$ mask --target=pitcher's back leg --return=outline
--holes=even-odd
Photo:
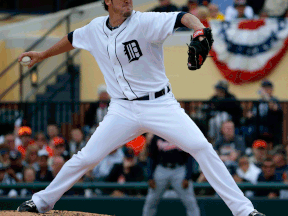
[[[37,207],[38,211],[41,213],[51,210],[64,193],[72,187],[89,169],[98,163],[107,155],[114,150],[143,133],[140,129],[140,127],[137,122],[115,114],[108,114],[100,124],[84,148],[76,154],[68,161],[64,165],[58,174],[46,189],[34,194],[32,198]]]

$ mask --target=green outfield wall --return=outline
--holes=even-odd
[[[145,198],[112,198],[108,197],[106,198],[101,197],[97,198],[61,198],[56,204],[54,209],[59,210],[79,211],[120,216],[141,216],[142,210],[144,204]],[[260,211],[266,214],[266,216],[288,216],[288,207],[287,209],[288,200],[280,199],[282,200],[276,199],[258,198],[260,199],[252,199],[254,206]],[[232,214],[223,201],[218,198],[204,198],[197,198],[201,211],[201,216],[231,216]],[[180,200],[176,199],[162,199],[159,205],[157,216],[185,216],[185,209]],[[15,210],[19,204],[28,199],[4,198],[0,198],[0,210]]]

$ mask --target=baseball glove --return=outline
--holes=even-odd
[[[201,68],[207,57],[214,41],[213,38],[212,32],[210,28],[203,28],[205,29],[198,30],[194,32],[193,36],[191,36],[191,41],[189,45],[187,46],[189,47],[188,54],[188,69],[191,70],[196,70]],[[200,41],[198,37],[203,36],[206,38],[204,40]]]

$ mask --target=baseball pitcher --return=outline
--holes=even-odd
[[[175,143],[179,148],[193,156],[199,164],[206,178],[230,209],[235,216],[264,216],[255,210],[250,200],[245,197],[210,144],[195,124],[181,107],[174,97],[166,75],[163,59],[163,42],[179,27],[185,26],[195,31],[188,48],[188,69],[193,70],[199,69],[203,64],[211,48],[213,41],[211,30],[207,28],[194,16],[188,13],[175,12],[167,13],[148,12],[144,13],[133,10],[133,0],[105,0],[104,7],[109,12],[108,16],[98,17],[92,20],[89,24],[70,33],[49,49],[43,52],[29,52],[19,55],[19,62],[25,56],[29,56],[32,60],[29,67],[47,58],[78,48],[88,50],[96,60],[103,74],[111,100],[107,114],[84,148],[72,157],[63,167],[56,177],[46,189],[34,194],[31,200],[25,202],[18,207],[18,211],[38,212],[43,213],[51,210],[64,193],[68,190],[89,170],[97,165],[110,152],[142,134],[148,132],[158,135],[171,143]]]

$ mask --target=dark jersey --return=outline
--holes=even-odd
[[[187,167],[187,176],[186,174],[187,179],[191,177],[192,173],[192,160],[191,156],[187,153],[178,148],[175,144],[170,143],[160,137],[155,135],[152,139],[150,144],[148,148],[148,157],[149,155],[148,162],[148,178],[151,179],[153,175],[156,165],[161,164],[165,167],[169,164],[169,165],[173,167],[175,165],[186,165]]]

